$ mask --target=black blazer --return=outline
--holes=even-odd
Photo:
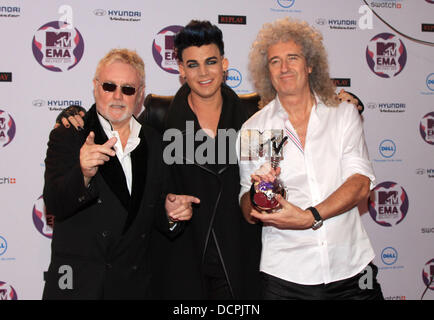
[[[77,133],[74,128],[59,127],[50,133],[46,161],[45,182],[43,195],[48,213],[55,216],[52,244],[51,263],[45,275],[46,282],[43,295],[43,299],[140,299],[153,297],[150,288],[151,266],[149,247],[153,228],[156,224],[163,230],[168,230],[168,223],[164,210],[165,182],[167,178],[163,164],[161,138],[157,132],[143,124],[139,136],[141,140],[139,145],[131,154],[133,178],[131,197],[128,191],[124,174],[116,155],[98,169],[88,188],[84,186],[79,160],[80,149],[90,131],[95,131],[95,143],[103,145],[107,138],[97,118],[95,104],[85,116],[85,129]],[[65,273],[60,273],[62,266],[68,266],[72,272],[72,288],[61,289],[58,281],[66,282]]]
[[[201,165],[197,163],[189,164],[192,159],[186,160],[191,155],[186,155],[184,147],[184,154],[181,160],[182,164],[174,164],[170,166],[172,193],[187,194],[200,198],[200,204],[194,206],[192,219],[185,222],[183,231],[173,242],[161,237],[159,248],[166,247],[162,253],[159,272],[161,276],[154,278],[161,280],[157,286],[163,299],[206,299],[202,279],[206,246],[211,240],[216,243],[218,258],[223,266],[223,270],[233,298],[238,299],[260,298],[260,290],[259,267],[261,244],[261,226],[248,224],[243,217],[238,202],[238,195],[240,190],[239,175],[239,169],[237,164],[222,164],[217,171],[205,165]],[[184,146],[187,144],[186,127],[186,121],[195,121],[195,130],[200,128],[195,116],[188,106],[187,99],[190,89],[186,83],[179,90],[173,100],[168,112],[166,122],[166,128],[177,128],[183,135]],[[251,113],[240,100],[234,91],[222,84],[223,109],[219,124],[219,129],[234,129],[238,131]]]

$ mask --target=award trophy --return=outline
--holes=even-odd
[[[275,198],[276,194],[280,194],[285,200],[286,196],[286,191],[280,179],[276,178],[273,182],[269,182],[263,181],[253,183],[250,190],[250,195],[252,204],[255,209],[260,212],[273,213],[281,209],[281,205]],[[279,165],[280,159],[281,159],[280,155],[283,145],[288,138],[286,135],[279,144],[276,138],[271,139],[272,144],[271,153],[271,168],[276,169]]]

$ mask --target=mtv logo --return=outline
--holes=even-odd
[[[378,201],[379,205],[398,205],[399,203],[398,191],[394,190],[392,191],[379,191],[378,194]]]
[[[67,32],[58,32],[60,33],[52,32],[46,32],[46,46],[49,47],[60,47],[64,48],[67,47],[71,47],[71,41],[70,36],[71,38],[71,33]]]
[[[274,129],[261,132],[259,130],[251,129],[245,129],[241,131],[240,138],[240,160],[245,160],[249,161],[256,160],[263,157],[270,159],[273,154],[273,145],[279,145],[283,141],[284,137],[283,130]],[[279,152],[276,156],[282,160],[283,158],[283,148],[281,148]]]
[[[397,43],[390,42],[392,43],[377,42],[377,56],[394,57],[397,55],[396,44]]]
[[[0,300],[9,300],[11,295],[11,290],[10,286],[4,285],[4,289],[0,288]]]
[[[168,50],[174,50],[174,36],[172,35],[166,35],[165,38],[165,49]]]

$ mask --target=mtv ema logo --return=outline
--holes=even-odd
[[[366,57],[368,65],[375,74],[383,78],[390,78],[398,75],[403,69],[406,63],[407,57],[406,49],[402,41],[394,35],[389,33],[381,33],[372,38],[366,49]]]
[[[83,38],[79,31],[68,24],[61,21],[53,21],[44,25],[37,30],[33,38],[32,45],[33,54],[38,63],[45,68],[51,71],[58,72],[70,70],[77,65],[83,56],[84,48],[84,43]]]
[[[422,271],[422,278],[425,285],[425,286],[429,287],[430,290],[434,290],[434,280],[433,282],[434,276],[434,259],[430,259],[425,265]]]
[[[0,281],[0,300],[18,300],[17,294],[14,288],[10,285],[2,281]]]
[[[422,137],[424,141],[432,145],[434,145],[434,112],[430,112],[424,116],[420,122],[419,130]]]
[[[39,233],[46,237],[51,239],[53,232],[54,216],[47,213],[45,205],[41,195],[36,201],[33,207],[32,214],[32,218],[35,226]]]
[[[409,205],[408,197],[404,189],[395,182],[382,182],[374,188],[368,201],[368,206],[370,215],[375,222],[382,226],[390,227],[398,224],[403,221],[407,213]]]
[[[0,147],[4,147],[11,143],[14,137],[16,132],[16,128],[15,123],[13,119],[9,114],[2,110],[0,110]]]
[[[152,46],[152,51],[154,59],[158,66],[165,71],[174,74],[179,74],[174,45],[174,36],[184,27],[177,25],[173,25],[164,28],[160,30],[154,39]]]

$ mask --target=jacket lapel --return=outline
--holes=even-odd
[[[127,211],[130,205],[130,195],[128,190],[125,176],[121,165],[117,157],[118,156],[112,156],[110,160],[104,163],[101,167],[100,165],[98,170],[109,187],[111,191],[115,194]],[[108,139],[101,126],[98,119],[95,104],[89,111],[89,122],[88,132],[94,131],[95,135],[95,144],[104,144]]]
[[[128,219],[124,230],[128,229],[138,213],[143,197],[144,190],[147,177],[148,147],[145,135],[142,126],[142,128],[139,134],[140,139],[140,143],[134,150],[131,154],[132,174],[132,191]]]

